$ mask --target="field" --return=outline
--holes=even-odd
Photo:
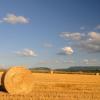
[[[33,91],[28,95],[11,95],[5,92],[0,91],[0,100],[100,100],[100,75],[88,75],[72,74],[58,74],[42,73],[33,73]]]

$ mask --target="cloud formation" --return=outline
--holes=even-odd
[[[74,53],[74,50],[70,47],[63,47],[65,48],[61,48],[61,51],[57,54],[60,55],[70,55]]]
[[[100,41],[100,33],[94,32],[90,32],[89,35],[91,39],[95,40]]]
[[[60,35],[60,37],[62,37],[66,39],[76,40],[80,40],[81,38],[81,34],[78,32],[73,33],[71,32],[62,32]]]
[[[89,36],[87,40],[83,41],[80,41],[80,46],[81,48],[86,50],[86,51],[94,53],[99,52],[100,52],[100,33],[94,32],[89,32],[88,35]]]
[[[25,24],[29,23],[29,20],[23,16],[17,16],[14,14],[7,14],[6,17],[5,17],[0,21],[3,22],[4,22],[12,24],[17,24],[17,23],[21,24]]]
[[[21,51],[17,51],[16,54],[20,56],[24,56],[29,57],[37,56],[37,54],[31,49],[25,49]]]
[[[81,33],[77,32],[77,33],[72,32],[74,33],[68,32],[62,32],[60,35],[60,37],[63,37],[66,41],[66,39],[72,41],[73,42],[72,45],[73,46],[78,49],[79,49],[83,50],[87,52],[94,53],[100,52],[100,33],[95,32]]]

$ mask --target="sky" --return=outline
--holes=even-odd
[[[99,66],[100,64],[100,0],[0,0],[0,67],[6,67],[18,65],[24,65],[28,67],[39,67],[60,68],[66,68],[70,66]]]

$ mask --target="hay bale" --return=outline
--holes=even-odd
[[[99,76],[99,73],[96,73],[97,76]]]
[[[2,77],[4,73],[5,72],[0,72],[0,87],[2,84]]]
[[[33,81],[32,72],[31,71],[23,67],[11,67],[6,73],[4,77],[4,86],[7,92],[11,94],[27,94],[31,92],[32,90],[32,86],[33,88],[32,83],[33,85],[32,79]]]

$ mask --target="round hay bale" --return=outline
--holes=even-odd
[[[33,82],[32,74],[33,73],[29,70],[23,67],[11,67],[6,73],[4,77],[4,86],[7,92],[11,94],[27,94],[31,92],[32,90],[33,85],[31,84],[33,84],[32,80]]]
[[[5,72],[0,72],[0,87],[2,84],[2,77],[4,73]]]

